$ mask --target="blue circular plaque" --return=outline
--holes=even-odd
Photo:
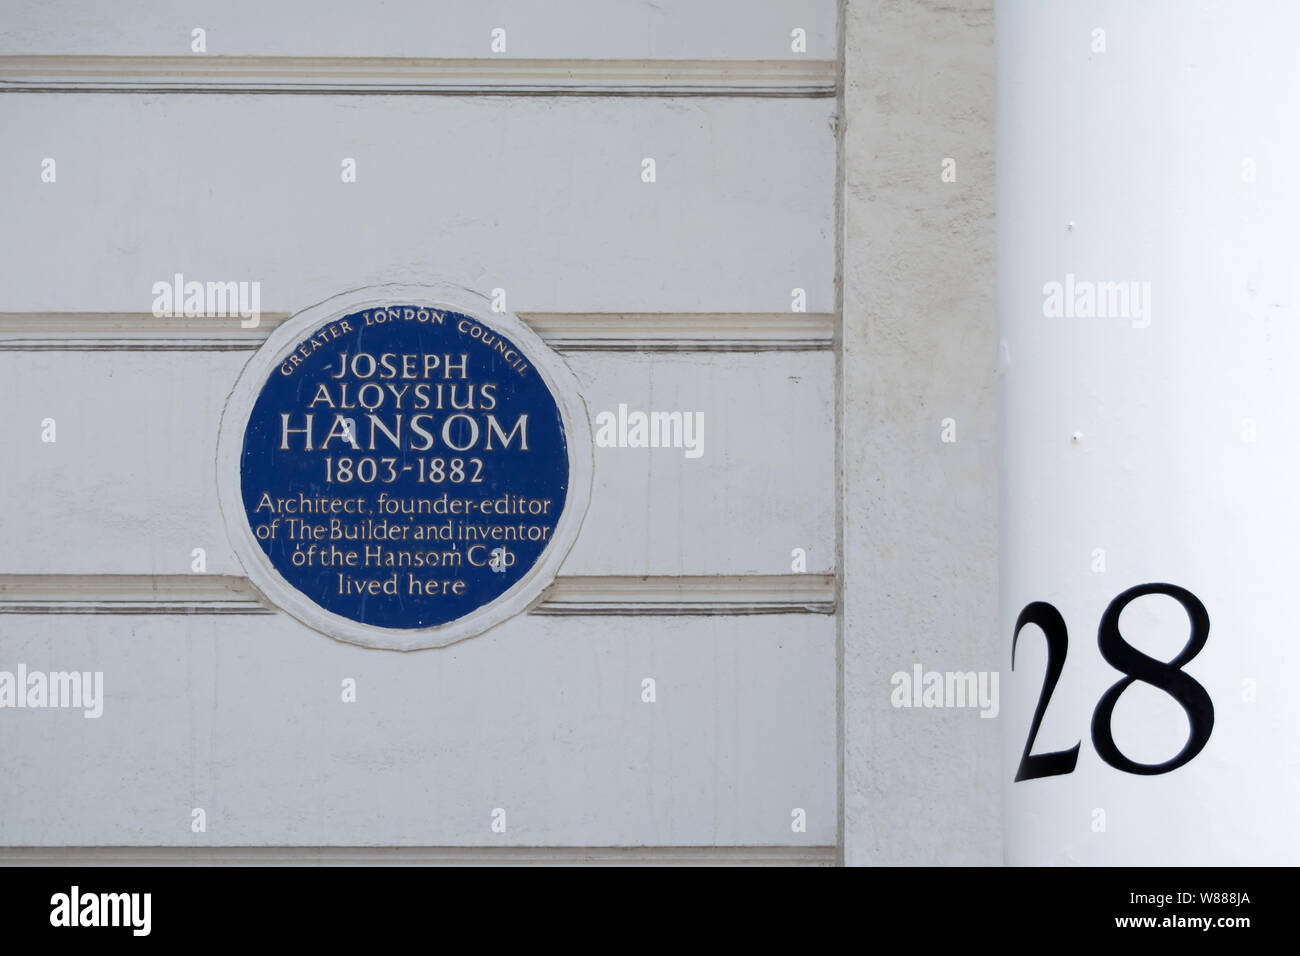
[[[241,375],[223,416],[218,479],[228,530],[250,578],[274,603],[331,636],[367,645],[403,649],[438,646],[474,635],[527,607],[550,583],[579,526],[590,489],[590,436],[586,412],[567,367],[516,317],[490,310],[484,298],[450,287],[391,286],[367,289],[337,297],[292,318],[274,332]]]

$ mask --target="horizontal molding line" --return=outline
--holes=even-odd
[[[829,313],[524,313],[519,316],[557,351],[672,352],[745,352],[830,350],[833,346],[834,316]],[[256,328],[243,329],[238,318],[157,317],[148,313],[42,312],[0,312],[0,351],[244,351],[257,349],[289,313],[263,313]]]
[[[706,866],[833,866],[836,862],[835,846],[625,847],[488,847],[4,847],[0,847],[0,866],[150,866],[225,865],[236,866],[371,865],[582,865],[636,866],[641,865]]]
[[[0,575],[0,614],[111,614],[130,615],[163,614],[237,615],[276,613],[243,576],[206,574],[170,575],[64,574],[24,575]]]
[[[806,574],[782,575],[652,576],[560,576],[532,613],[552,615],[737,615],[807,613],[831,614],[835,611],[834,575]]]
[[[833,97],[836,93],[836,61],[812,59],[748,60],[643,59],[379,58],[360,57],[16,55],[0,57],[0,92],[241,93],[607,96]]]
[[[548,615],[650,616],[788,614],[831,614],[835,613],[834,576],[821,574],[778,575],[621,576],[559,576],[530,613]],[[0,614],[159,615],[258,615],[278,613],[244,577],[229,575],[189,574],[165,575],[60,574],[30,575],[0,575]]]
[[[831,313],[523,313],[520,317],[554,348],[560,351],[793,351],[828,350],[833,347],[834,317]]]

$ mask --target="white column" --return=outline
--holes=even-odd
[[[1300,559],[1300,464],[1295,427],[1300,411],[1300,176],[1299,3],[1165,0],[1139,3],[999,3],[997,11],[998,243],[1002,446],[1001,533],[1003,805],[1005,857],[1014,864],[1293,864],[1300,861]],[[1043,676],[1062,659],[1059,680],[1047,698]],[[1042,713],[1028,762],[1021,762],[1037,709]],[[1012,635],[1023,613],[1025,622],[1012,661]]]

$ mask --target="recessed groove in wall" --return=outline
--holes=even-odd
[[[520,317],[558,351],[675,352],[679,351],[742,352],[831,350],[835,317],[829,313],[523,313]],[[33,312],[0,314],[0,351],[213,351],[254,350],[288,317],[286,313],[264,313],[255,328],[242,328],[238,318],[156,317],[149,313]]]
[[[835,608],[833,575],[807,574],[779,575],[649,576],[578,576],[560,577],[532,613],[555,615],[734,615],[808,613],[832,614]]]
[[[609,576],[560,576],[530,613],[554,615],[729,615],[810,613],[831,614],[835,611],[833,575],[793,574],[785,575]],[[145,575],[79,574],[0,574],[0,614],[239,615],[277,613],[246,579],[239,576],[207,574]]]
[[[811,59],[747,60],[640,59],[636,60],[479,58],[473,59],[255,56],[205,56],[14,55],[0,57],[0,92],[242,93],[501,95],[831,97],[836,93],[836,61]]]
[[[238,866],[369,865],[521,865],[828,866],[835,865],[836,848],[832,846],[605,847],[488,847],[0,847],[0,864],[8,866],[147,866],[226,865]]]
[[[526,313],[520,316],[553,347],[561,351],[788,351],[829,350],[833,344],[834,315],[827,313]]]
[[[243,576],[205,574],[148,575],[83,574],[0,574],[0,614],[120,614],[124,615],[179,614],[221,615],[226,614],[271,614],[276,612],[263,603],[255,589]]]
[[[255,328],[242,328],[240,318],[158,317],[148,313],[70,312],[0,312],[0,351],[205,351],[256,350],[270,333],[288,317],[288,313],[262,313]]]

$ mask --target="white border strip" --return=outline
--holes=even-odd
[[[837,849],[831,846],[553,847],[266,847],[0,847],[0,866],[363,866],[408,865],[511,866],[526,865],[575,866],[607,865],[611,866],[663,865],[684,866],[835,866]]]
[[[834,316],[829,313],[522,313],[519,317],[551,347],[563,352],[580,351],[812,351],[833,349]],[[288,316],[284,313],[264,313],[257,328],[242,329],[237,318],[158,318],[149,313],[0,313],[0,351],[255,351]]]
[[[0,55],[0,92],[248,93],[376,93],[478,95],[566,95],[828,97],[836,95],[836,61],[815,59],[745,60],[642,59],[638,60],[477,58],[473,59],[254,56],[210,56]]]
[[[814,613],[835,613],[834,575],[789,574],[785,575],[613,576],[559,576],[530,613],[550,615],[732,615]],[[0,614],[72,614],[169,615],[274,614],[274,609],[244,577],[205,574],[177,575],[40,574],[34,575],[0,575]]]

